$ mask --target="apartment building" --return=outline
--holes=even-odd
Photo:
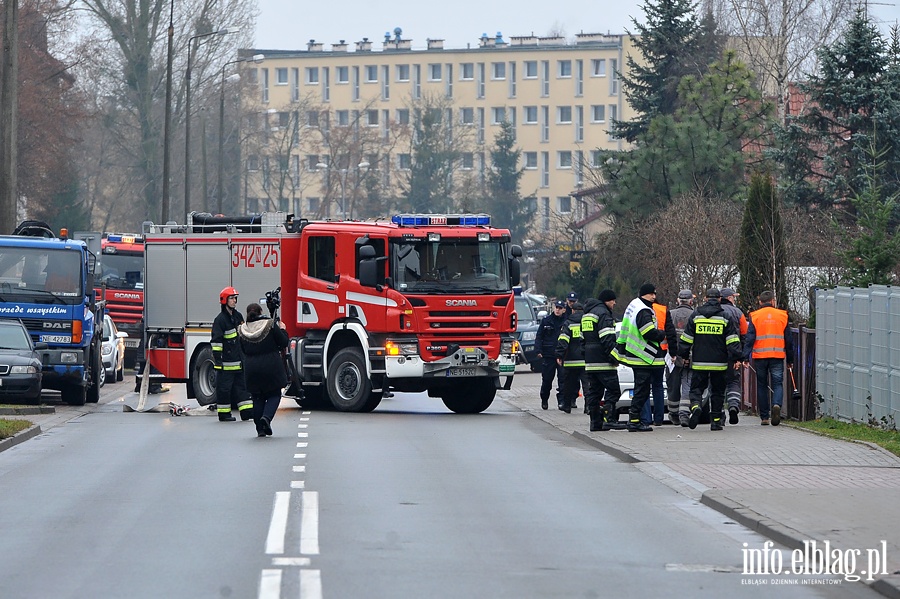
[[[490,151],[503,120],[514,126],[524,174],[519,188],[523,197],[533,196],[536,209],[532,230],[535,237],[585,219],[594,207],[581,191],[590,184],[585,171],[597,161],[598,149],[621,149],[624,142],[607,134],[612,120],[632,118],[617,77],[631,48],[630,38],[623,35],[577,34],[572,42],[563,38],[482,36],[472,48],[444,49],[442,40],[427,40],[425,48],[419,49],[398,33],[386,35],[379,51],[366,37],[351,50],[344,40],[327,48],[311,39],[304,51],[241,49],[246,83],[242,88],[244,179],[244,194],[247,210],[287,210],[306,217],[356,218],[367,216],[363,203],[373,195],[387,202],[401,196],[411,162],[412,127],[421,106],[439,107],[449,141],[463,152],[452,178],[482,183],[490,163]],[[257,64],[248,59],[261,53],[265,58]]]

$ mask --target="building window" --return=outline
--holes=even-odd
[[[358,66],[354,66],[352,73],[352,90],[351,95],[352,101],[358,101],[360,98],[360,72]]]
[[[549,175],[550,163],[549,152],[541,152],[541,187],[545,188],[549,187],[550,183],[550,173]]]
[[[259,83],[259,74],[257,68],[248,68],[246,71],[248,79],[248,83],[255,85]]]
[[[299,186],[300,182],[300,159],[299,155],[291,155],[291,171],[292,183],[294,187]]]
[[[290,121],[290,112],[277,112],[276,115],[276,120],[279,128],[288,128]]]
[[[398,168],[402,170],[409,170],[411,167],[411,155],[407,153],[398,154]]]
[[[320,205],[320,199],[316,197],[308,197],[307,200],[307,214],[317,215]]]
[[[477,136],[476,134],[477,143],[483,144],[485,140],[485,110],[482,106],[477,109]]]
[[[276,68],[276,85],[288,85],[288,68]]]
[[[337,110],[336,115],[337,125],[340,126],[345,126],[343,127],[349,126],[349,110]]]
[[[578,105],[580,106],[576,106],[575,117],[575,142],[580,143],[584,141],[584,113],[583,106]]]
[[[367,110],[367,126],[378,126],[379,122],[379,115],[377,109]]]
[[[549,142],[550,133],[549,112],[549,106],[541,106],[541,113],[540,118],[541,133],[540,142]]]
[[[606,77],[606,59],[591,59],[591,77]]]
[[[365,82],[370,83],[377,82],[378,80],[377,66],[373,65],[365,65]]]
[[[549,97],[550,93],[550,65],[549,61],[541,61],[541,97]]]
[[[428,65],[428,77],[429,81],[441,81],[442,77],[442,64],[433,63]]]
[[[541,229],[545,232],[549,231],[550,225],[550,197],[541,197]]]
[[[558,212],[561,213],[566,214],[571,212],[571,196],[557,196],[557,202]]]
[[[410,79],[410,68],[408,64],[401,64],[396,66],[396,80],[399,82],[408,82]]]
[[[618,95],[619,91],[619,81],[618,76],[616,71],[617,67],[617,59],[610,59],[610,72],[611,74],[609,83],[610,87],[609,91],[610,95]],[[611,118],[614,118],[611,114]]]
[[[305,70],[305,82],[310,85],[314,85],[319,83],[319,71],[318,67],[306,67]]]
[[[262,103],[269,103],[269,72],[267,68],[260,69],[261,73],[260,83],[262,95]]]
[[[503,62],[495,62],[491,64],[491,80],[504,80],[506,76],[506,64]]]
[[[496,125],[503,123],[506,119],[506,107],[493,107],[491,111],[492,117],[491,124]]]
[[[319,126],[319,115],[318,111],[307,111],[307,127],[314,127],[314,128]]]
[[[477,80],[476,97],[479,99],[483,99],[485,96],[485,63],[478,63],[477,68]]]
[[[474,154],[469,152],[470,153],[462,153],[462,170],[472,170],[474,167]]]
[[[295,102],[299,101],[300,94],[299,91],[299,68],[291,68],[291,101]]]
[[[390,90],[389,85],[390,77],[389,75],[390,67],[386,65],[382,67],[382,95],[381,99],[386,101],[390,99]]]
[[[558,159],[558,168],[563,169],[568,169],[572,168],[572,151],[557,151]]]
[[[319,157],[318,155],[307,155],[307,170],[313,172],[318,171]]]
[[[601,165],[601,151],[597,149],[591,151],[591,166],[594,168],[599,168]]]
[[[538,121],[538,106],[524,106],[524,124],[536,124]]]
[[[345,84],[349,82],[349,67],[345,66],[337,66],[336,69],[336,73],[337,83],[341,84]]]
[[[536,170],[538,166],[538,157],[537,152],[530,151],[523,153],[524,161],[524,168],[528,170]]]
[[[460,109],[460,123],[468,125],[474,125],[474,108],[468,107],[464,107]]]
[[[572,74],[572,65],[571,60],[557,60],[558,69],[557,78],[571,78]]]
[[[410,120],[410,116],[409,109],[397,109],[396,113],[396,117],[398,124],[403,125],[409,125]]]
[[[537,61],[524,61],[524,79],[536,79],[538,75],[538,65]]]
[[[591,122],[598,123],[605,122],[605,105],[591,105]]]
[[[566,124],[572,122],[572,106],[558,106],[557,111],[557,124]]]
[[[259,157],[256,155],[250,155],[247,159],[247,171],[259,171]]]
[[[474,80],[474,63],[461,63],[460,68],[460,80]]]

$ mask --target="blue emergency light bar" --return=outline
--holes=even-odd
[[[117,233],[115,234],[107,234],[106,239],[108,242],[119,243],[139,243],[144,241],[142,235],[130,234],[123,234]]]
[[[399,226],[433,226],[437,225],[446,226],[490,226],[491,222],[491,217],[487,214],[456,214],[446,215],[424,214],[403,214],[399,215],[394,215],[390,221]]]

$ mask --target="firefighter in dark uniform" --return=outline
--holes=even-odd
[[[667,396],[670,421],[676,424],[680,423],[684,427],[688,427],[689,411],[689,402],[690,376],[689,361],[677,356],[677,350],[678,342],[673,349],[676,353],[673,366],[668,375],[667,386],[668,392]],[[676,338],[680,339],[690,317],[694,311],[694,295],[690,289],[681,289],[678,295],[677,306],[669,311],[676,333]]]
[[[706,302],[692,314],[679,341],[679,355],[683,358],[691,356],[690,366],[692,371],[690,394],[691,409],[688,428],[695,429],[700,419],[702,395],[708,384],[711,388],[710,430],[717,431],[723,430],[724,417],[723,410],[725,398],[727,371],[730,363],[737,362],[741,359],[741,346],[738,328],[728,318],[720,302],[720,292],[718,288],[710,288],[706,293]]]
[[[616,295],[612,290],[606,289],[599,294],[599,299],[590,299],[586,302],[581,324],[581,331],[584,341],[586,386],[585,394],[590,422],[590,431],[610,430],[617,427],[616,403],[621,393],[617,372],[617,365],[611,354],[616,344],[615,321],[611,311],[616,302]]]
[[[584,388],[585,397],[587,393],[587,381],[584,375],[585,364],[581,328],[583,309],[582,305],[576,302],[573,307],[573,311],[560,330],[556,351],[557,363],[563,367],[563,382],[562,401],[558,409],[570,414],[572,407],[576,402],[580,387]]]
[[[556,361],[555,351],[560,329],[565,321],[564,311],[566,303],[558,300],[554,305],[553,312],[543,318],[536,333],[535,346],[538,351],[538,357],[542,359],[542,382],[540,392],[541,406],[544,410],[548,409],[548,402],[554,379],[557,378],[557,403],[562,405],[562,384],[563,376],[562,367]]]
[[[252,400],[247,392],[242,367],[242,358],[237,329],[245,320],[236,308],[238,297],[237,289],[229,286],[220,291],[220,313],[213,322],[211,337],[211,345],[216,373],[216,402],[219,421],[235,421],[232,411],[232,405],[236,406],[242,420],[252,419]]]

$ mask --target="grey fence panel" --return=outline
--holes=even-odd
[[[900,419],[900,399],[892,401],[894,397],[900,398],[900,289],[887,286],[872,286],[866,289],[841,287],[816,291],[816,389],[823,403],[821,412],[843,419],[860,421]]]

